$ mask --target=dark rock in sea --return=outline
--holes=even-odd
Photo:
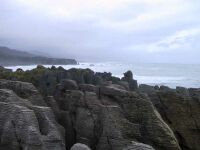
[[[15,71],[19,73],[23,72],[23,69],[19,68]]]
[[[138,88],[137,80],[135,80],[133,79],[133,75],[131,71],[126,71],[128,72],[124,73],[124,78],[123,76],[122,81],[125,81],[129,83],[129,89],[134,91],[135,90]]]

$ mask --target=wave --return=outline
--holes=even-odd
[[[135,75],[135,79],[136,79],[141,83],[164,83],[173,82],[182,81],[188,79],[185,77],[177,77],[173,76],[175,77],[161,76],[139,76]]]

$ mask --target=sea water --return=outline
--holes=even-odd
[[[138,80],[138,84],[161,85],[170,86],[168,87],[174,88],[177,86],[189,87],[196,88],[200,88],[200,65],[182,64],[135,64],[137,63],[132,64],[128,63],[105,62],[103,63],[80,63],[77,65],[62,65],[62,67],[66,69],[75,68],[89,68],[96,72],[111,72],[113,75],[121,78],[123,75],[123,73],[130,69],[133,73],[134,79]],[[24,70],[28,70],[32,69],[36,67],[36,65],[33,65],[29,66],[15,66],[5,67],[11,69],[14,71],[18,68],[20,68]],[[51,67],[51,65],[43,65],[46,67]],[[55,65],[57,67],[61,65]]]

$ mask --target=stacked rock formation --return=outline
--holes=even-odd
[[[41,96],[33,85],[29,83],[17,82],[10,81],[4,80],[0,80],[0,139],[1,137],[0,145],[0,149],[3,150],[54,150],[56,149],[61,150],[65,150],[64,130],[63,127],[56,122],[54,115],[51,109],[48,107],[43,106],[44,102]]]
[[[181,87],[177,87],[176,89],[172,89],[162,86],[159,89],[151,86],[145,85],[141,85],[139,89],[144,92],[147,93],[154,105],[157,109],[166,123],[170,126],[179,142],[179,144],[183,150],[196,150],[200,149],[200,96],[200,89],[194,89],[192,88],[188,89]]]
[[[40,74],[34,81],[35,86],[31,83],[7,80],[0,80],[0,150],[91,150],[186,150],[199,150],[200,136],[200,89],[188,89],[180,87],[173,89],[163,86],[159,87],[155,87],[144,85],[137,86],[137,81],[133,79],[132,73],[129,70],[122,79],[115,78],[106,73],[100,74],[95,74],[89,70],[79,72],[80,70],[74,70],[66,75],[71,78],[64,78],[65,75],[57,77],[60,79],[52,84],[50,93],[43,85],[44,75]],[[55,75],[52,71],[48,75],[44,68],[38,68],[44,71],[45,76],[52,77]],[[22,75],[21,70],[18,74]],[[36,87],[39,87],[39,92]]]
[[[99,86],[85,85],[80,85],[80,87],[70,80],[66,80],[58,86],[54,102],[49,103],[56,115],[60,124],[66,129],[66,143],[68,148],[76,142],[88,145],[91,149],[102,150],[102,149],[107,150],[113,149],[114,150],[130,149],[135,147],[139,147],[145,149],[158,149],[179,150],[180,148],[177,140],[174,134],[167,124],[163,120],[157,112],[149,98],[145,94],[138,92],[132,92],[125,90],[125,88],[121,86],[113,84],[107,84]],[[54,107],[56,102],[58,106]],[[73,140],[69,139],[73,137]]]

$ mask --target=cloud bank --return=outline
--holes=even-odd
[[[140,62],[200,63],[198,56],[200,56],[200,46],[199,42],[200,38],[200,2],[196,0],[170,0],[166,1],[162,0],[86,0],[27,0],[2,0],[0,7],[0,45],[4,45],[19,49],[30,51],[35,51],[57,57],[72,57],[79,60],[92,61],[117,61]]]

